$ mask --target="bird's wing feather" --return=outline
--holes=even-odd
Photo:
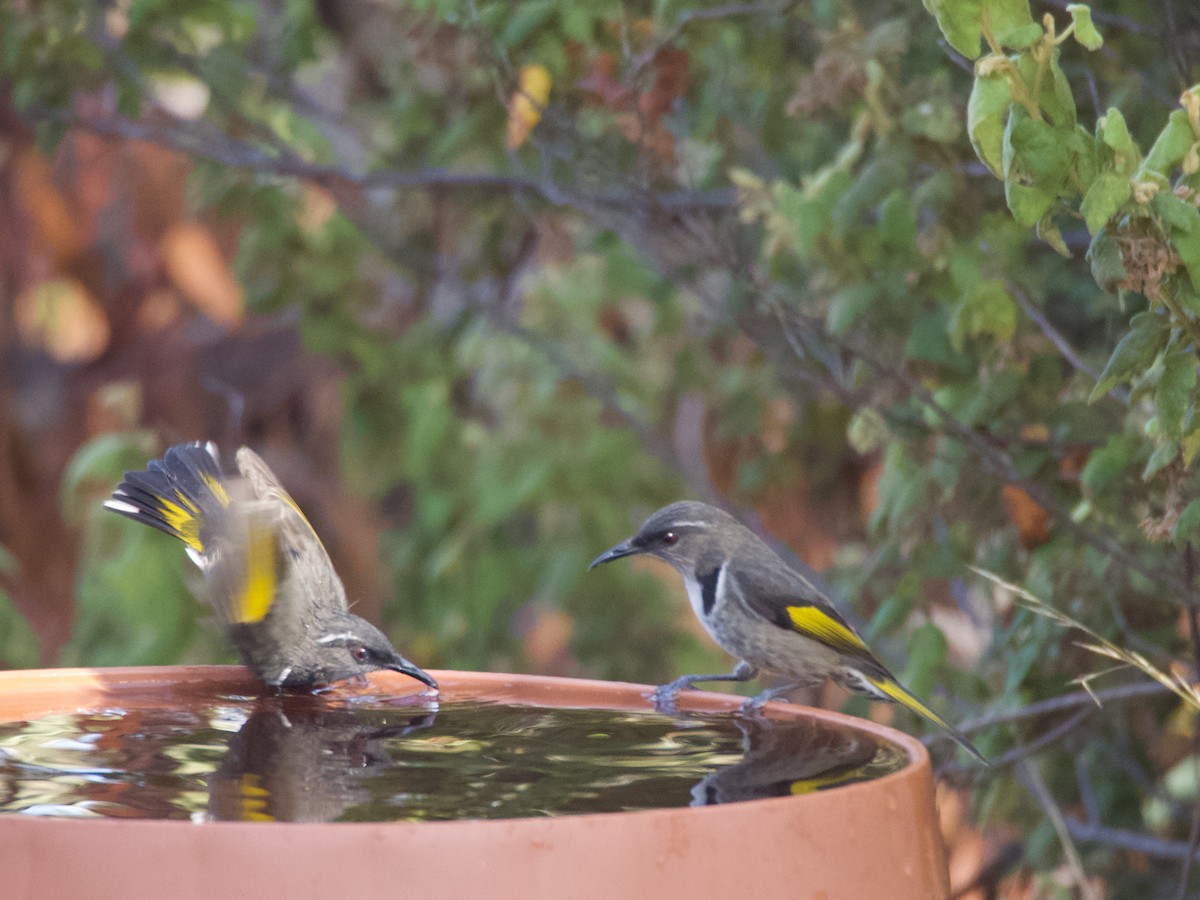
[[[774,566],[748,567],[749,572],[773,573],[768,577],[742,576],[736,585],[739,594],[752,610],[782,628],[788,629],[838,651],[843,657],[843,670],[835,678],[846,686],[881,700],[896,702],[930,721],[947,732],[951,738],[983,762],[988,762],[973,745],[941,717],[904,687],[872,653],[864,642],[821,591],[797,573]]]
[[[206,572],[211,602],[222,619],[229,625],[251,625],[261,622],[276,603],[286,571],[278,539],[278,511],[268,504],[253,500],[235,501],[224,517],[219,544],[213,550]]]
[[[832,648],[843,654],[859,659],[874,660],[865,643],[818,589],[800,576],[795,575],[785,584],[766,584],[748,583],[745,576],[737,577],[739,593],[753,610],[779,627],[788,629]]]
[[[256,498],[270,503],[277,511],[277,529],[279,545],[287,563],[297,575],[299,583],[314,594],[323,596],[322,609],[349,609],[344,588],[337,575],[331,560],[319,537],[298,505],[261,458],[247,447],[241,447],[236,456],[237,467]]]

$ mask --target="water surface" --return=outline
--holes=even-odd
[[[689,714],[673,717],[653,712],[547,708],[487,703],[446,703],[428,708],[403,700],[325,695],[276,695],[250,698],[222,696],[192,708],[108,708],[0,725],[0,814],[208,820],[305,821],[403,821],[567,815],[723,803],[810,792],[877,777],[903,767],[903,750],[857,732],[804,721],[769,722],[730,714]]]

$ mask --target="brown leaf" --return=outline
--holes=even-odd
[[[94,360],[107,348],[111,334],[109,323],[101,306],[82,284],[74,279],[66,278],[43,281],[19,294],[16,303],[15,316],[18,333],[27,344],[42,348],[51,357],[61,363],[79,363]]]
[[[676,101],[685,97],[690,86],[689,55],[686,51],[665,46],[656,53],[653,62],[655,77],[653,87],[639,98],[639,107],[643,116],[652,123],[658,123],[672,108]]]
[[[199,223],[179,222],[171,226],[163,236],[161,247],[164,262],[170,279],[192,303],[214,321],[228,328],[240,323],[243,313],[243,292],[226,263],[209,229]]]
[[[612,53],[602,53],[593,60],[588,72],[577,81],[577,85],[580,89],[597,97],[603,106],[615,111],[622,111],[630,109],[634,94],[631,88],[618,81],[614,76],[617,66],[615,58]]]
[[[1009,483],[1002,490],[1002,500],[1009,518],[1017,528],[1022,545],[1029,550],[1045,543],[1049,538],[1049,514],[1023,488]]]
[[[60,264],[73,260],[83,249],[84,241],[77,224],[77,217],[64,195],[55,184],[49,163],[35,150],[30,149],[21,154],[16,167],[16,185],[21,204],[32,221],[37,235]]]

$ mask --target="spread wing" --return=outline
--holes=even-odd
[[[271,610],[279,609],[275,620],[300,626],[310,614],[316,600],[324,611],[347,610],[345,590],[322,543],[305,516],[265,463],[245,446],[237,452],[236,461],[241,478],[230,484],[231,501],[226,516],[221,554],[208,571],[214,605],[230,624],[252,624],[262,621]]]

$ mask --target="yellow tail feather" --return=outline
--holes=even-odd
[[[865,676],[869,683],[889,698],[923,717],[945,731],[956,743],[986,765],[991,765],[985,757],[963,736],[942,718],[909,692],[894,679]]]

